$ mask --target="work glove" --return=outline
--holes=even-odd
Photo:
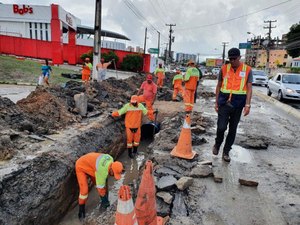
[[[110,205],[110,201],[109,203],[108,197],[106,194],[105,196],[101,197],[103,196],[99,197],[101,198],[101,203],[100,208],[104,208],[105,209],[109,207]]]
[[[98,192],[101,198],[102,197],[106,195],[106,188],[97,188]]]
[[[113,117],[118,117],[119,115],[120,114],[116,111],[111,114]]]
[[[78,216],[80,220],[84,219],[85,217],[85,204],[81,205],[79,205],[79,211]]]

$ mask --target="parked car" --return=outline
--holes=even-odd
[[[253,80],[252,84],[258,85],[262,85],[267,87],[268,83],[268,79],[267,75],[264,71],[260,70],[252,70]]]
[[[300,74],[284,73],[278,73],[278,74],[268,81],[268,86],[267,93],[270,97],[273,93],[277,94],[277,98],[281,101],[285,99],[289,99],[300,100]]]
[[[220,71],[220,68],[213,68],[212,71],[213,76],[214,75],[218,75]]]

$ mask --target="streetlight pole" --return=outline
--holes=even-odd
[[[96,0],[95,11],[95,16],[94,35],[94,39],[93,58],[93,71],[92,78],[97,80],[97,74],[96,67],[97,63],[101,60],[99,60],[101,57],[101,22],[102,12],[101,14],[102,8],[102,0]]]

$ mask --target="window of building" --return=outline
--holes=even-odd
[[[38,34],[37,27],[37,23],[33,24],[35,25],[35,39],[38,39]]]
[[[30,21],[29,26],[30,39],[34,38],[32,36],[32,23]]]
[[[44,24],[40,23],[40,39],[43,40],[43,25]]]
[[[48,41],[49,40],[48,35],[48,25],[49,24],[45,23],[45,40]]]

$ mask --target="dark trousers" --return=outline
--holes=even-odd
[[[218,114],[217,129],[217,131],[215,140],[215,144],[217,148],[221,148],[220,147],[224,139],[224,134],[227,129],[227,125],[229,124],[229,129],[228,133],[223,150],[223,154],[228,154],[234,142],[236,135],[237,128],[238,126],[243,108],[235,108],[226,104],[227,105],[219,106]]]

